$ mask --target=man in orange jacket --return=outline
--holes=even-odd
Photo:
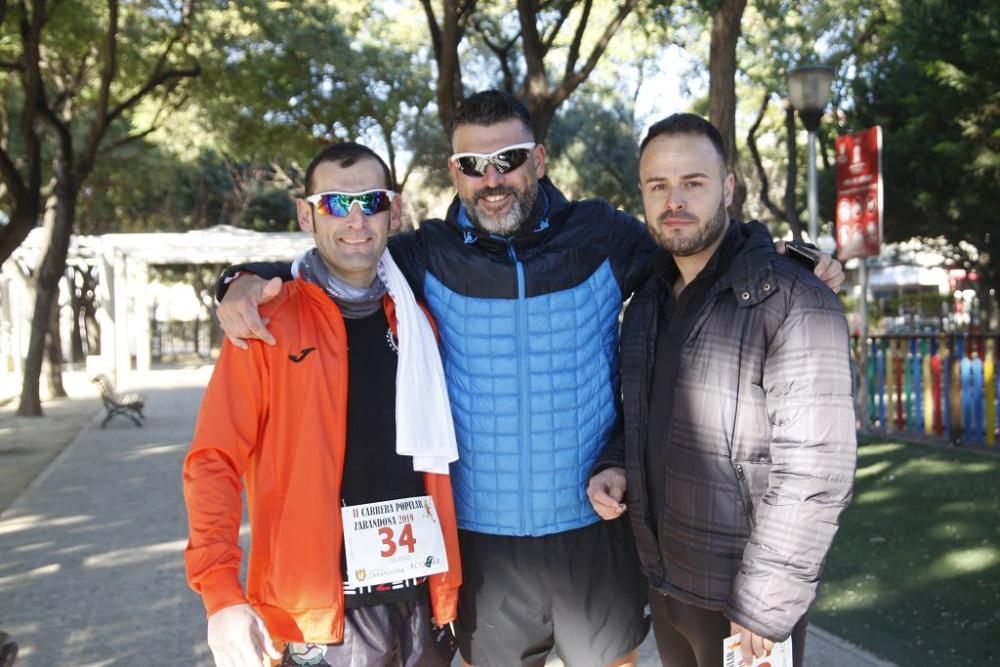
[[[456,458],[454,431],[433,327],[386,250],[387,235],[401,223],[401,202],[385,163],[371,150],[354,142],[327,146],[306,169],[306,198],[296,201],[299,226],[314,236],[316,246],[296,266],[296,276],[266,308],[277,346],[250,341],[249,353],[237,353],[226,340],[204,398],[182,477],[191,533],[185,556],[189,584],[202,596],[208,615],[208,641],[218,667],[261,665],[270,658],[284,665],[448,665],[453,651],[442,627],[455,619],[461,573],[448,463]],[[246,590],[238,579],[242,558],[239,538],[244,482],[251,530]]]

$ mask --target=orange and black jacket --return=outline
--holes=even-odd
[[[346,437],[348,358],[346,329],[339,309],[321,288],[298,279],[285,284],[280,295],[260,309],[277,341],[273,347],[254,340],[244,352],[225,342],[204,397],[191,448],[183,466],[183,484],[190,531],[185,560],[189,585],[202,596],[208,615],[228,606],[249,602],[264,620],[271,636],[280,640],[338,644],[343,638],[345,605],[340,564],[342,548],[341,487]],[[461,577],[454,506],[449,475],[424,473],[425,484],[442,521],[449,571],[428,578],[434,620],[441,625],[454,620]],[[251,531],[250,550],[245,593],[239,579],[242,553],[239,543],[243,481],[245,485]],[[391,328],[396,329],[394,302],[386,295],[384,305]]]

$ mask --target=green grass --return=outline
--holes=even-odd
[[[942,448],[892,442],[871,442],[860,447],[854,501],[842,518],[842,524],[827,563],[818,600],[812,610],[810,621],[900,665],[1000,665],[1000,457]]]

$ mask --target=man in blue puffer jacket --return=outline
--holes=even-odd
[[[619,393],[618,320],[622,302],[644,278],[646,260],[655,247],[641,222],[600,200],[570,202],[545,178],[545,148],[535,143],[526,107],[505,92],[485,91],[464,100],[453,118],[449,167],[458,195],[444,220],[425,220],[416,232],[392,237],[388,246],[419,297],[427,302],[439,325],[443,357],[459,446],[459,460],[452,469],[464,574],[456,630],[463,659],[474,665],[541,665],[553,646],[568,665],[628,665],[647,631],[645,581],[641,578],[629,526],[623,520],[601,523],[585,495],[589,470],[621,421],[616,405]],[[256,315],[256,307],[277,284],[241,277],[218,313],[229,336],[270,337]],[[266,277],[285,274],[272,264],[231,268],[223,283],[240,270]]]

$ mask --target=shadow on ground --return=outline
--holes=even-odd
[[[92,421],[101,407],[96,387],[86,380],[83,373],[64,373],[64,381],[71,398],[51,399],[43,401],[44,417],[21,417],[16,414],[19,400],[17,396],[7,396],[0,407],[0,512],[9,506],[64,448],[71,441]]]
[[[78,666],[120,664],[167,665],[211,665],[204,641],[204,615],[199,600],[185,585],[182,556],[186,528],[180,481],[180,467],[189,442],[205,376],[202,370],[156,373],[160,385],[140,387],[149,397],[146,425],[139,429],[126,420],[115,419],[104,429],[88,427],[41,480],[4,513],[0,522],[0,624],[22,646],[17,665],[73,664]]]
[[[928,665],[987,665],[1000,661],[1000,635],[995,630],[1000,624],[1000,460],[993,456],[927,446],[882,442],[860,448],[855,500],[843,518],[842,527],[829,558],[820,597],[810,617],[824,628],[852,640],[901,664]]]

